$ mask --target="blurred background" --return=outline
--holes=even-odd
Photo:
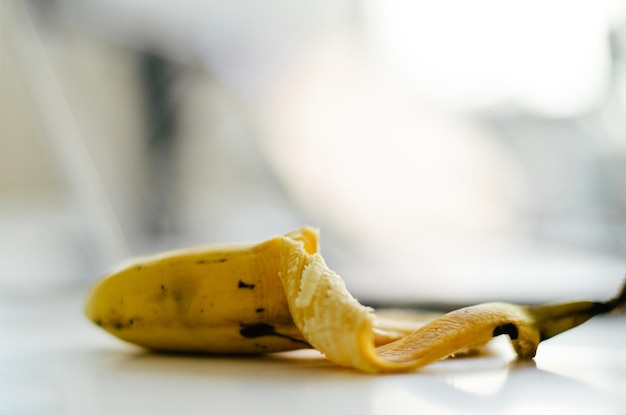
[[[48,298],[88,287],[111,266],[128,257],[184,246],[228,242],[257,242],[306,224],[321,228],[323,255],[359,300],[374,304],[453,304],[487,300],[542,301],[555,298],[611,295],[626,271],[626,6],[619,0],[549,1],[483,0],[405,1],[401,0],[241,1],[3,0],[0,13],[0,301]]]

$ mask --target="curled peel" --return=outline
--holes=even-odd
[[[523,359],[534,357],[539,343],[544,340],[580,324],[597,314],[605,313],[623,308],[626,303],[626,284],[617,297],[607,302],[597,302],[585,301],[529,307],[505,303],[487,303],[455,310],[412,330],[393,330],[394,320],[386,321],[377,319],[374,310],[362,305],[349,293],[340,277],[327,267],[322,257],[317,253],[311,255],[304,252],[299,242],[284,237],[282,242],[281,267],[280,275],[294,322],[308,342],[335,363],[367,372],[395,372],[416,370],[429,364],[464,350],[478,350],[494,337],[503,334],[508,335],[518,356]],[[381,332],[389,333],[382,337],[375,335]]]

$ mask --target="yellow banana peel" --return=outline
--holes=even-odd
[[[259,354],[314,347],[336,364],[368,372],[399,372],[412,371],[462,351],[479,350],[495,336],[508,335],[518,356],[523,359],[534,358],[539,342],[582,323],[595,315],[623,309],[626,303],[626,284],[614,299],[606,302],[583,301],[539,306],[525,306],[506,303],[487,303],[464,308],[424,321],[412,314],[377,312],[360,304],[348,291],[342,279],[327,266],[319,252],[318,229],[306,227],[255,245],[213,246],[182,249],[132,261],[101,280],[94,288],[87,301],[86,314],[91,321],[118,338],[151,350],[223,354]]]

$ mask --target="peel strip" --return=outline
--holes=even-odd
[[[543,306],[541,315],[532,308],[506,303],[487,303],[455,310],[436,319],[409,333],[399,332],[388,337],[389,343],[376,346],[377,335],[376,318],[373,310],[360,304],[348,291],[342,279],[327,267],[320,253],[309,254],[305,251],[301,242],[284,237],[281,246],[281,269],[279,276],[283,284],[291,313],[295,324],[309,343],[336,364],[369,372],[393,372],[412,371],[464,350],[478,350],[495,336],[502,334],[508,334],[519,358],[533,358],[539,342],[544,339],[545,328],[562,324],[565,330],[580,324],[594,315],[620,309],[626,302],[626,285],[617,297],[607,303],[580,302]]]

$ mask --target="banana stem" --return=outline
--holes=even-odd
[[[608,301],[604,302],[582,301],[525,307],[527,312],[534,321],[542,341],[575,327],[585,322],[594,316],[622,310],[626,305],[626,281],[620,291],[615,297]]]

